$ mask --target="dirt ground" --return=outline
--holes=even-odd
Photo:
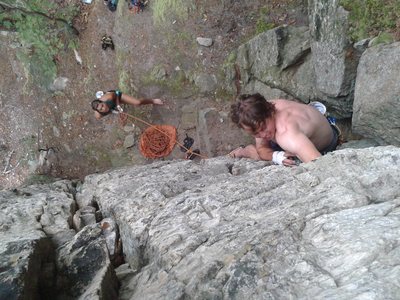
[[[120,0],[116,12],[109,11],[103,0],[95,0],[90,4],[81,4],[81,13],[73,25],[80,31],[77,52],[83,63],[78,65],[75,53],[71,49],[57,58],[58,76],[68,78],[65,89],[51,95],[37,94],[33,97],[20,96],[18,106],[20,111],[10,108],[5,97],[1,101],[2,113],[0,127],[2,134],[0,151],[3,157],[3,171],[0,181],[0,188],[11,188],[21,185],[34,175],[42,175],[60,178],[74,178],[83,179],[86,175],[128,165],[152,163],[151,159],[143,158],[138,149],[140,132],[148,126],[140,121],[129,119],[126,126],[122,126],[117,115],[108,116],[99,121],[95,119],[90,104],[98,90],[120,89],[139,98],[161,98],[167,103],[163,106],[143,106],[135,109],[125,108],[127,113],[153,124],[169,124],[177,127],[178,141],[182,143],[187,134],[195,139],[193,148],[199,148],[204,156],[210,155],[202,146],[198,117],[200,111],[210,109],[218,113],[216,118],[210,118],[208,140],[218,142],[223,136],[231,141],[218,147],[211,155],[224,155],[230,150],[249,140],[242,132],[228,124],[227,117],[232,98],[226,95],[201,93],[194,87],[191,75],[201,73],[218,75],[224,61],[230,52],[255,34],[256,24],[260,17],[260,10],[268,8],[267,21],[282,24],[304,25],[306,21],[304,0],[271,1],[254,0],[245,2],[230,0],[195,0],[195,8],[186,21],[169,17],[162,25],[155,25],[152,15],[152,2],[142,13],[134,14],[128,10],[128,2]],[[115,45],[115,50],[101,48],[102,35],[111,35]],[[210,48],[196,44],[196,37],[213,38],[213,44]],[[176,146],[173,153],[165,159],[185,159],[185,154]],[[157,67],[161,70],[161,79],[157,82],[147,79]],[[1,86],[16,87],[15,80],[6,76],[1,82]],[[128,136],[133,137],[136,143],[131,147],[124,145]],[[39,170],[34,168],[41,159],[45,159],[47,165]],[[19,73],[12,66],[5,74]],[[20,70],[22,82],[25,75]]]

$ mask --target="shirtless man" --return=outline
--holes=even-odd
[[[163,105],[164,101],[160,99],[137,99],[131,96],[122,93],[118,90],[113,90],[107,92],[98,99],[92,101],[91,106],[94,111],[96,119],[99,119],[111,113],[113,110],[118,111],[118,102],[121,104],[129,104],[135,106],[145,105],[149,104],[158,105]]]
[[[338,138],[337,132],[332,128],[325,116],[320,113],[317,109],[311,106],[304,104],[282,99],[266,101],[264,97],[258,93],[253,95],[242,95],[237,103],[232,106],[231,111],[232,121],[245,131],[255,137],[255,145],[250,145],[246,147],[236,149],[229,154],[234,157],[245,157],[260,160],[272,160],[274,163],[289,166],[296,164],[295,159],[297,158],[304,162],[309,162],[316,159],[327,152],[335,150],[337,144]]]

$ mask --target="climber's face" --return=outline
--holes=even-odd
[[[276,128],[275,127],[275,119],[272,117],[267,119],[263,122],[260,125],[256,130],[257,131],[253,131],[250,127],[243,125],[243,129],[248,133],[257,138],[268,140],[274,140]]]
[[[103,113],[105,113],[109,111],[109,107],[104,103],[99,103],[97,106],[97,111]]]

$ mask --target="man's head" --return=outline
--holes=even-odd
[[[269,127],[267,123],[274,117],[276,110],[274,104],[269,102],[261,95],[261,94],[257,93],[252,95],[241,95],[238,100],[235,104],[231,106],[231,117],[232,121],[238,125],[238,126],[251,134],[256,136],[260,131],[265,131]]]
[[[96,111],[102,115],[106,115],[108,114],[110,110],[107,104],[97,99],[91,102],[92,109]]]

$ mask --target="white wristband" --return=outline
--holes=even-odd
[[[286,159],[285,152],[283,151],[274,151],[273,153],[272,160],[275,164],[279,165],[283,165],[283,160]]]

